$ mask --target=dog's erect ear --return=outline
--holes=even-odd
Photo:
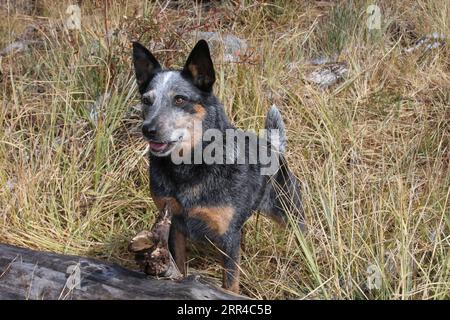
[[[211,59],[209,48],[207,42],[204,40],[199,40],[191,52],[186,62],[183,70],[182,75],[192,80],[195,86],[201,90],[206,92],[210,92],[215,81],[215,73],[212,60]]]
[[[136,80],[138,84],[140,93],[142,94],[146,92],[145,91],[149,83],[155,75],[161,68],[159,63],[149,50],[148,50],[138,42],[133,42],[133,61],[135,72]]]

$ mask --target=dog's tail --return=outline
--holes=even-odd
[[[283,225],[289,224],[289,219],[302,230],[306,228],[303,222],[303,209],[300,190],[300,184],[294,174],[289,170],[287,162],[284,155],[286,150],[286,133],[285,126],[278,108],[273,104],[267,114],[265,126],[268,132],[268,139],[272,149],[278,153],[279,167],[277,172],[268,178],[264,193],[263,200],[259,208],[263,214],[267,215],[271,218]],[[278,130],[278,141],[273,141],[272,130]]]
[[[272,105],[266,116],[265,129],[268,130],[269,138],[270,140],[270,130],[278,130],[279,141],[270,141],[271,145],[281,154],[284,154],[286,150],[286,136],[285,125],[278,109],[275,105]]]

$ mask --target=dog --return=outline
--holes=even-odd
[[[141,98],[143,120],[142,133],[149,146],[149,155],[150,193],[158,211],[167,207],[174,213],[169,236],[169,248],[179,270],[186,276],[186,239],[211,242],[219,249],[222,258],[223,274],[223,288],[235,292],[239,292],[239,273],[241,233],[244,224],[254,212],[262,212],[285,226],[291,220],[303,229],[300,184],[288,167],[284,155],[286,147],[286,137],[284,124],[278,109],[273,105],[267,114],[265,129],[280,131],[276,143],[267,138],[269,148],[278,155],[278,170],[270,175],[261,175],[262,163],[174,163],[173,154],[185,156],[192,158],[194,147],[204,151],[207,143],[201,139],[201,133],[213,128],[224,136],[227,131],[236,129],[230,122],[222,105],[214,94],[215,72],[208,45],[205,40],[200,40],[191,51],[182,70],[163,69],[152,53],[138,42],[133,42],[133,62],[136,80]],[[201,123],[201,131],[195,129],[194,122]],[[249,151],[244,151],[247,160],[250,156]]]

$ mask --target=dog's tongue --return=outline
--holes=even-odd
[[[164,150],[167,146],[169,144],[165,143],[149,142],[150,148],[155,151],[160,151]]]

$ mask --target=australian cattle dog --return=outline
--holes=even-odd
[[[207,42],[201,39],[190,53],[182,70],[163,69],[152,53],[139,43],[133,43],[133,63],[141,99],[143,119],[142,132],[149,146],[150,170],[150,189],[153,200],[159,211],[167,206],[173,213],[169,239],[170,250],[180,271],[186,275],[186,238],[213,243],[219,249],[223,264],[223,287],[234,292],[239,292],[239,272],[241,233],[244,224],[254,212],[260,212],[285,225],[295,223],[301,227],[302,207],[299,182],[288,168],[284,155],[286,146],[285,127],[279,111],[275,106],[271,107],[266,118],[265,129],[270,132],[277,132],[276,140],[270,135],[253,145],[250,140],[258,135],[249,133],[243,145],[229,147],[228,141],[208,154],[218,161],[207,161],[205,154],[212,139],[205,139],[204,135],[209,130],[213,130],[216,142],[228,136],[228,132],[238,131],[229,121],[223,106],[213,92],[215,73]],[[277,170],[262,172],[266,168],[259,159],[253,161],[256,150],[264,150],[267,154],[276,154]],[[261,141],[267,141],[267,149],[261,148]],[[235,161],[239,156],[243,154],[243,162]]]

